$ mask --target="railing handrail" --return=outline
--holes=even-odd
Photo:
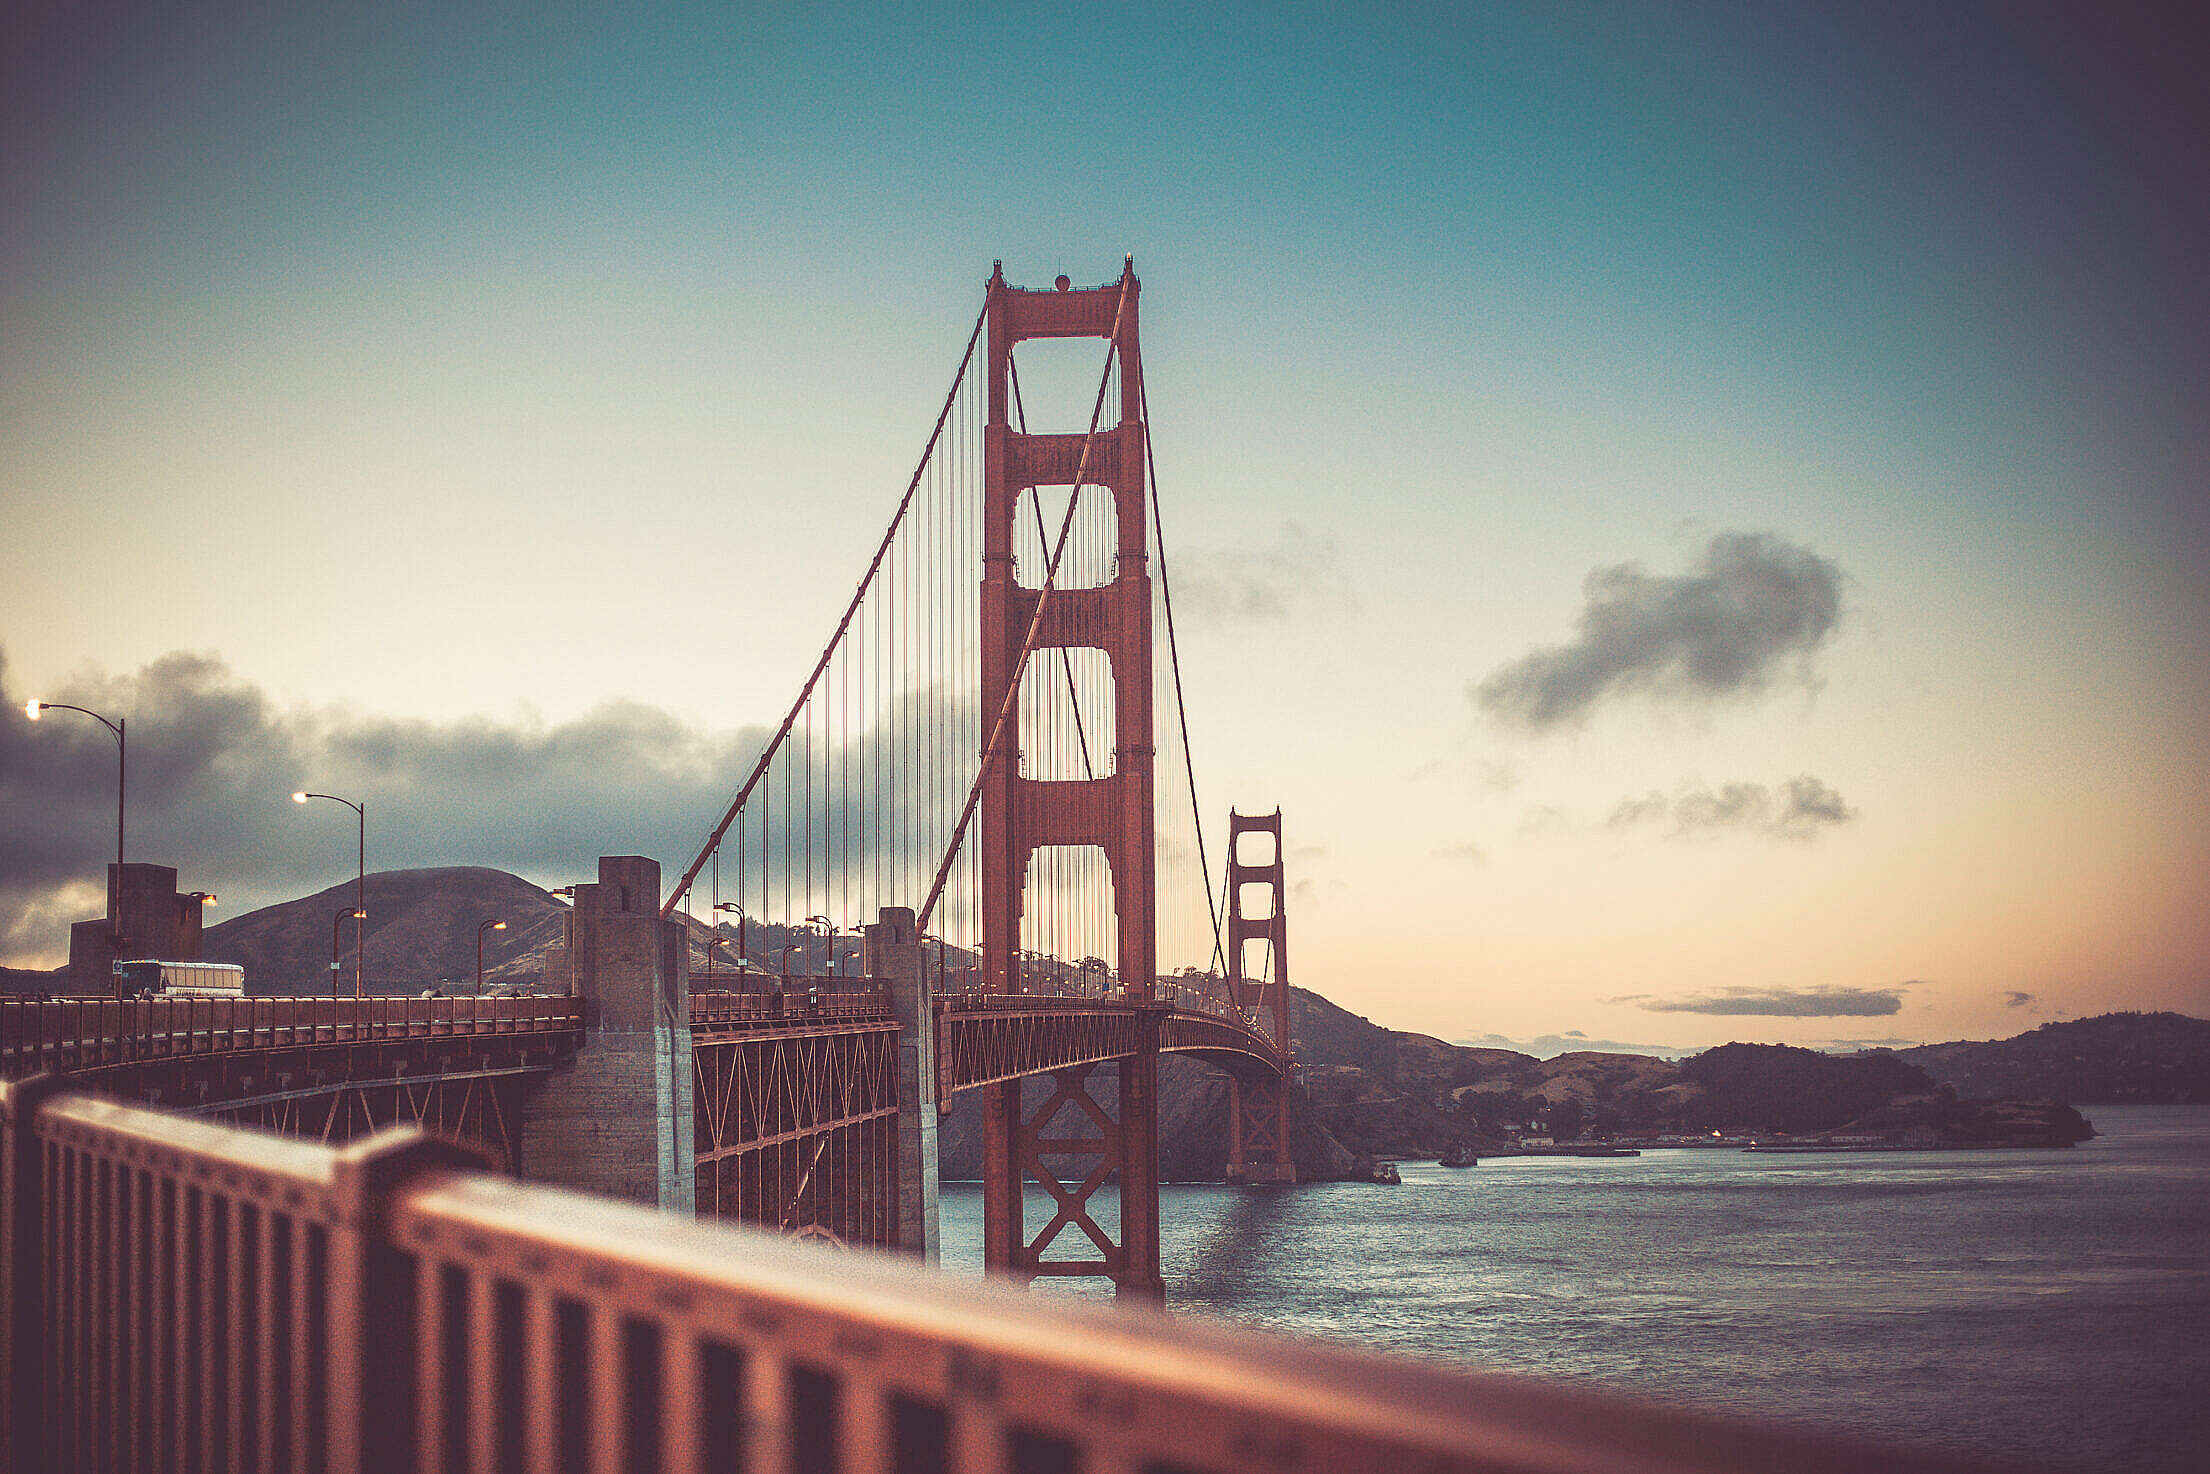
[[[430,998],[379,995],[362,998],[274,997],[157,997],[121,999],[0,1000],[0,1075],[19,1078],[48,1069],[79,1071],[167,1058],[249,1049],[461,1035],[565,1032],[583,1026],[582,1000],[570,995],[536,994],[516,996],[465,995]]]
[[[9,1372],[0,1451],[18,1465],[102,1447],[103,1428],[153,1438],[142,1465],[158,1467],[175,1432],[98,1346],[118,1297],[142,1297],[156,1365],[222,1327],[224,1287],[280,1271],[319,1307],[332,1336],[286,1365],[231,1325],[229,1344],[257,1362],[261,1397],[291,1400],[294,1464],[346,1473],[385,1466],[410,1445],[437,1450],[462,1420],[515,1433],[525,1467],[552,1466],[568,1433],[592,1467],[616,1467],[641,1435],[667,1469],[829,1467],[889,1470],[899,1429],[927,1424],[947,1449],[947,1467],[1005,1474],[1032,1461],[1098,1468],[1515,1470],[1523,1474],[1726,1474],[1730,1471],[1957,1470],[1960,1460],[1863,1446],[1538,1384],[1135,1311],[1040,1300],[1003,1285],[951,1278],[884,1256],[835,1257],[761,1233],[473,1171],[409,1128],[333,1150],[141,1109],[0,1084],[0,1151],[9,1169],[0,1333]],[[197,1222],[231,1223],[229,1236],[187,1232],[185,1214],[131,1221],[155,1264],[175,1263],[174,1277],[138,1278],[126,1259],[92,1254],[112,1199],[85,1186],[129,1174],[151,1203],[195,1194]],[[194,1398],[203,1429],[237,1395],[225,1363],[204,1363]],[[589,1415],[562,1416],[562,1390],[581,1377]],[[278,1245],[301,1246],[312,1227],[328,1250],[278,1263]],[[232,1412],[231,1437],[249,1441],[268,1434]],[[297,1408],[317,1386],[324,1400],[313,1415]]]

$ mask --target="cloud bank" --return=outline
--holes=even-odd
[[[1724,1016],[1815,1017],[1871,1017],[1897,1014],[1902,1007],[1901,991],[1913,984],[1907,983],[1888,988],[1868,989],[1849,987],[1774,988],[1726,988],[1716,992],[1677,998],[1656,998],[1649,995],[1631,995],[1605,1000],[1615,1004],[1631,1004],[1648,1012],[1687,1013]]]
[[[1479,707],[1502,723],[1537,733],[1579,724],[1608,699],[1633,694],[1695,704],[1754,697],[1781,680],[1813,683],[1812,658],[1840,624],[1843,574],[1836,563],[1772,534],[1729,532],[1714,536],[1686,574],[1652,575],[1637,561],[1597,568],[1588,575],[1574,640],[1535,650],[1493,672],[1470,690]]]
[[[354,821],[331,805],[295,806],[287,796],[301,787],[367,798],[369,868],[481,863],[548,878],[572,879],[600,854],[633,853],[687,859],[755,759],[768,729],[705,734],[649,706],[611,703],[564,723],[465,721],[437,724],[325,710],[284,710],[209,654],[165,655],[133,676],[85,679],[39,696],[129,716],[129,858],[177,866],[184,885],[221,892],[225,910],[295,895],[353,869]],[[0,961],[66,950],[66,922],[98,913],[114,841],[115,746],[108,732],[90,719],[57,712],[31,723],[0,655],[0,939]]]
[[[1853,821],[1857,813],[1836,790],[1810,774],[1801,774],[1773,788],[1757,783],[1731,782],[1716,788],[1687,789],[1670,800],[1655,792],[1621,801],[1606,821],[1611,828],[1627,828],[1670,820],[1674,836],[1731,831],[1805,843],[1825,830]]]

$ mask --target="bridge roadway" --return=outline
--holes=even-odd
[[[391,1124],[414,1124],[473,1147],[495,1168],[530,1175],[521,1144],[532,1084],[573,1058],[585,1035],[585,1001],[571,996],[0,1001],[0,1077],[65,1072],[78,1086],[120,1099],[335,1144]],[[879,1245],[896,1241],[897,1022],[886,992],[855,978],[790,976],[776,993],[695,992],[691,996],[694,1137],[699,1211],[852,1244]],[[962,993],[935,1000],[937,1096],[1025,1077],[1081,1069],[1133,1054],[1145,1010],[1110,998]],[[1270,1040],[1245,1022],[1187,1005],[1152,1004],[1163,1052],[1187,1053],[1248,1075],[1279,1070]]]

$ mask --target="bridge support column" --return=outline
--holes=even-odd
[[[602,857],[598,883],[575,886],[570,957],[576,994],[583,999],[585,1038],[572,1063],[556,1071],[525,1108],[521,1136],[523,1173],[532,1179],[633,1199],[686,1215],[694,1210],[696,1169],[687,937],[680,919],[660,919],[658,862],[639,856]]]
[[[1248,1184],[1293,1183],[1297,1180],[1294,1163],[1289,1154],[1287,1110],[1288,1083],[1280,1077],[1245,1080],[1232,1074],[1229,1079],[1230,1127],[1230,1155],[1226,1173],[1228,1182]]]
[[[1138,1011],[1139,1044],[1137,1054],[1119,1060],[1120,1214],[1121,1271],[1115,1278],[1116,1298],[1154,1303],[1164,1302],[1159,1243],[1158,1101],[1157,1074],[1161,1026],[1166,1007],[1148,1003]]]
[[[988,1273],[1020,1276],[1026,1246],[1022,1202],[1025,1173],[1017,1150],[1022,1124],[1022,1081],[1014,1080],[982,1086],[983,1115],[984,1263]]]
[[[1018,1079],[984,1087],[984,1179],[985,1269],[1026,1283],[1039,1276],[1104,1276],[1113,1279],[1118,1299],[1157,1304],[1164,1299],[1159,1250],[1157,1065],[1163,1005],[1137,1011],[1138,1050],[1116,1060],[1117,1095],[1101,1097],[1089,1084],[1097,1063],[1073,1065],[1037,1078],[1052,1088],[1031,1114]],[[1031,1240],[1024,1224],[1024,1188],[1032,1180],[1044,1188],[1057,1209]],[[1092,1217],[1093,1198],[1108,1181],[1116,1181],[1120,1215],[1117,1236]],[[1063,1232],[1077,1244],[1076,1257],[1046,1256]]]
[[[933,988],[910,907],[882,907],[877,922],[865,928],[866,974],[871,981],[886,989],[899,1029],[897,1064],[898,1107],[896,1149],[894,1246],[933,1265],[939,1261],[939,1120]]]

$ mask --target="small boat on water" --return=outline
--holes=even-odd
[[[1376,1184],[1391,1185],[1400,1185],[1402,1178],[1395,1163],[1388,1161],[1378,1161],[1373,1164],[1369,1173],[1368,1180]]]

